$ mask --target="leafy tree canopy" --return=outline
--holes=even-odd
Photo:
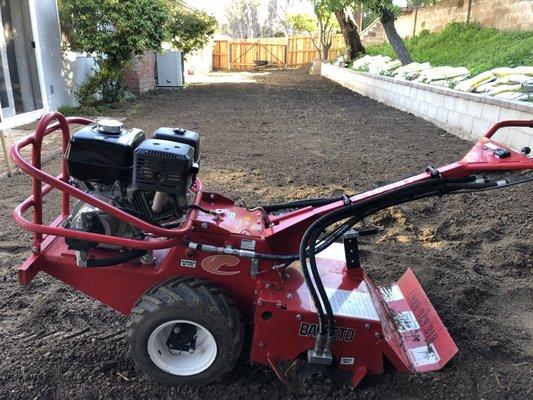
[[[172,6],[169,20],[167,25],[168,39],[174,48],[178,49],[187,54],[193,51],[200,49],[205,46],[214,33],[217,27],[217,22],[215,18],[202,11],[197,11],[191,12],[179,6]]]

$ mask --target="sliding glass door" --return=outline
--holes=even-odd
[[[0,100],[3,118],[41,109],[43,105],[39,79],[37,65],[28,0],[0,0],[0,15],[3,27],[0,37]]]

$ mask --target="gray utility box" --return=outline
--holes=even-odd
[[[182,53],[178,51],[169,51],[164,53],[157,53],[156,57],[157,79],[157,86],[164,87],[176,87],[183,86],[183,64]]]

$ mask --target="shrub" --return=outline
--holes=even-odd
[[[78,99],[83,105],[95,103],[95,96],[100,97],[102,101],[107,103],[117,101],[123,95],[123,71],[133,54],[140,55],[149,50],[158,50],[165,36],[165,27],[168,20],[167,4],[165,0],[130,0],[126,1],[112,0],[59,0],[59,6],[62,25],[69,28],[65,30],[68,37],[68,47],[72,50],[91,54],[95,57],[96,65],[95,74],[91,77],[79,88]]]

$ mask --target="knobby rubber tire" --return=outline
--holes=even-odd
[[[127,325],[130,356],[134,359],[136,366],[150,378],[166,385],[204,385],[220,380],[235,367],[241,353],[243,342],[243,326],[240,314],[235,304],[229,297],[225,291],[206,281],[193,277],[177,278],[164,282],[143,295],[132,310]],[[156,366],[149,356],[147,343],[152,332],[160,325],[171,320],[187,320],[198,323],[209,331],[213,336],[217,345],[217,355],[212,364],[205,370],[197,374],[188,376],[180,376],[169,373]]]

